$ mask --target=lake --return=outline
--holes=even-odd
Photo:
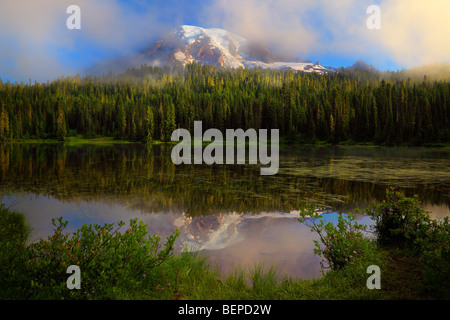
[[[260,165],[174,165],[170,157],[171,147],[166,145],[145,146],[140,144],[82,145],[11,143],[0,145],[0,197],[6,206],[24,213],[28,222],[33,228],[32,241],[48,235],[53,231],[51,218],[62,217],[69,222],[68,231],[74,231],[83,224],[108,223],[129,220],[136,217],[147,223],[149,233],[165,237],[177,229],[181,231],[176,250],[188,248],[202,252],[226,274],[234,266],[252,266],[256,263],[276,264],[280,273],[298,277],[308,278],[320,276],[320,258],[313,253],[315,235],[297,221],[299,205],[315,202],[324,212],[326,220],[335,221],[339,213],[351,212],[355,208],[364,208],[372,201],[382,200],[387,186],[396,186],[409,195],[418,194],[434,218],[450,216],[450,148],[402,148],[351,146],[314,146],[284,147],[280,153],[280,168],[276,176],[260,176]],[[368,217],[359,214],[358,219],[363,223],[372,224]]]

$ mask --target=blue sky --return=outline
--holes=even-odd
[[[324,65],[338,67],[351,65],[357,60],[362,60],[382,70],[394,70],[435,62],[448,62],[450,55],[450,18],[450,1],[446,0],[221,0],[194,0],[186,1],[176,0],[156,1],[134,0],[0,0],[0,76],[3,81],[47,81],[63,75],[71,75],[103,60],[118,57],[149,45],[167,31],[182,24],[224,28],[247,38],[264,39],[278,48],[302,58],[320,62]],[[68,15],[65,8],[76,3],[81,9],[81,30],[69,30],[65,27]],[[365,23],[369,17],[366,11],[367,7],[374,4],[381,7],[381,30],[368,30]]]

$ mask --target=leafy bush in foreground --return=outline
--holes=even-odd
[[[54,234],[46,240],[42,240],[30,246],[30,257],[29,272],[35,275],[36,279],[32,284],[38,288],[44,288],[50,284],[51,293],[55,294],[55,286],[60,286],[67,294],[66,281],[68,275],[64,272],[69,265],[77,265],[81,269],[83,286],[82,290],[73,290],[69,292],[74,297],[106,294],[104,290],[114,290],[119,287],[133,289],[139,288],[145,278],[146,272],[164,262],[172,254],[174,247],[174,243],[178,236],[178,231],[168,237],[163,249],[161,250],[160,238],[156,235],[152,236],[148,235],[146,226],[143,222],[136,219],[131,220],[129,227],[124,233],[119,232],[120,228],[124,226],[125,222],[119,222],[115,230],[114,224],[96,225],[84,225],[71,236],[61,233],[68,223],[59,218],[52,221],[56,228]]]
[[[26,261],[27,252],[26,245],[30,233],[30,229],[26,224],[23,214],[9,210],[2,204],[0,204],[0,273],[1,277],[0,286],[0,299],[9,299],[21,294],[22,288],[29,285],[29,280],[24,265]]]
[[[375,222],[375,230],[377,234],[377,239],[381,245],[396,246],[402,248],[407,248],[412,249],[417,248],[417,239],[424,239],[428,238],[428,233],[432,219],[431,220],[429,212],[425,212],[417,195],[411,197],[407,197],[401,192],[392,187],[386,190],[386,197],[382,202],[370,205],[366,212]]]
[[[314,252],[325,259],[322,263],[322,268],[330,268],[334,270],[342,269],[348,265],[353,264],[359,259],[365,257],[370,248],[369,240],[363,237],[363,232],[366,226],[356,223],[354,214],[344,215],[339,215],[337,225],[330,222],[326,223],[322,220],[323,216],[317,213],[314,206],[308,206],[300,211],[300,215],[299,222],[311,228],[311,232],[315,232],[319,235],[320,241],[314,239],[315,247]],[[323,262],[328,263],[325,266]]]
[[[413,255],[418,257],[420,261],[422,273],[426,284],[426,290],[437,296],[444,298],[450,298],[450,222],[448,217],[438,220],[432,219],[429,212],[424,211],[418,198],[418,196],[406,197],[405,194],[393,188],[386,189],[386,199],[379,203],[369,207],[366,211],[376,222],[375,229],[377,233],[379,243],[384,246],[400,248]]]
[[[9,229],[16,228],[14,224],[8,224],[8,214],[2,212],[1,220],[7,222],[2,224],[1,243],[9,245],[9,251],[2,250],[1,254],[2,270],[5,276],[2,286],[2,298],[11,299],[59,299],[64,298],[87,299],[107,299],[140,289],[148,282],[146,276],[151,269],[160,265],[172,254],[175,242],[178,236],[178,231],[169,236],[163,246],[158,235],[150,236],[144,223],[135,219],[131,220],[128,229],[124,232],[118,232],[126,224],[120,221],[116,228],[114,224],[96,225],[84,225],[71,235],[63,232],[68,223],[61,218],[51,220],[55,227],[54,234],[45,239],[40,240],[27,246],[24,241],[11,241],[6,239],[14,239],[10,230],[8,234],[3,230],[7,225]],[[72,265],[79,266],[81,273],[81,289],[68,290],[67,285],[67,279],[72,275],[67,273],[67,268]],[[17,288],[13,291],[10,287]]]

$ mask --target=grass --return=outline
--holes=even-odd
[[[119,140],[112,137],[108,137],[90,138],[89,139],[81,137],[82,136],[79,136],[75,137],[67,137],[64,143],[69,146],[75,146],[85,144],[90,144],[102,146],[108,145],[121,144],[128,144],[131,142],[124,140]]]
[[[320,279],[297,279],[286,276],[278,276],[276,266],[260,264],[236,267],[232,272],[226,275],[221,274],[215,266],[208,263],[206,257],[201,257],[194,253],[185,253],[167,260],[163,268],[156,270],[152,274],[154,288],[149,287],[135,295],[135,299],[154,299],[221,300],[321,300],[366,299],[390,299],[385,291],[367,289],[365,271],[357,267],[349,268],[343,272],[328,272]],[[359,277],[355,277],[355,272],[364,271]]]
[[[36,144],[56,144],[63,143],[70,146],[74,146],[86,144],[90,144],[103,146],[117,144],[129,144],[132,142],[125,140],[119,140],[112,137],[85,138],[81,136],[73,136],[69,137],[66,137],[65,141],[60,141],[56,139],[37,139],[33,138],[23,139],[18,139],[10,140],[9,142],[19,143]]]
[[[424,289],[424,281],[421,272],[419,263],[416,257],[406,255],[400,251],[395,249],[387,250],[381,250],[386,262],[386,267],[383,275],[384,281],[384,289],[389,292],[399,300],[415,300],[420,299],[425,300],[433,298]]]
[[[194,253],[187,253],[173,257],[167,261],[163,269],[155,270],[153,274],[155,288],[165,288],[156,291],[151,286],[136,294],[133,299],[144,299],[231,300],[425,300],[434,298],[423,290],[423,281],[418,262],[414,257],[408,256],[397,250],[381,249],[377,248],[365,263],[352,265],[342,270],[325,272],[321,278],[315,279],[299,279],[278,275],[276,266],[260,264],[236,267],[231,273],[224,275],[219,272],[216,266],[208,264],[206,257],[202,257]],[[372,264],[380,265],[382,271],[381,284],[381,290],[369,290],[365,284],[369,276],[366,272],[367,267]]]

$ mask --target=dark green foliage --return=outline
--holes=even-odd
[[[29,287],[29,278],[25,266],[27,259],[26,243],[30,234],[30,229],[26,224],[23,214],[8,210],[3,204],[0,204],[0,273],[1,277],[0,286],[0,299],[12,299],[22,294],[23,288]]]
[[[406,197],[405,194],[393,188],[386,190],[386,199],[379,203],[371,205],[366,211],[376,221],[375,228],[377,238],[381,245],[388,247],[401,248],[405,252],[418,258],[420,262],[421,269],[426,285],[425,289],[431,294],[440,298],[450,298],[450,221],[448,216],[443,219],[437,220],[431,218],[429,213],[422,208],[418,196]]]
[[[355,70],[341,70],[336,73],[322,75],[258,69],[223,69],[205,65],[193,64],[175,69],[143,66],[120,75],[107,75],[100,77],[81,77],[62,78],[50,83],[36,83],[32,85],[0,83],[0,138],[10,139],[27,138],[55,138],[63,140],[67,134],[82,135],[86,137],[107,136],[136,141],[146,141],[151,137],[156,140],[170,140],[170,132],[177,127],[192,130],[194,120],[203,121],[204,129],[215,128],[222,130],[229,128],[279,129],[281,135],[293,141],[296,136],[307,143],[319,140],[335,143],[346,141],[369,142],[380,144],[405,144],[446,143],[450,141],[450,84],[442,80],[436,82],[406,79],[406,74],[389,72],[383,73]],[[152,121],[153,130],[149,130]]]
[[[63,298],[82,299],[107,299],[111,297],[142,289],[148,282],[146,277],[152,269],[159,266],[171,256],[178,234],[178,230],[167,238],[166,242],[162,246],[160,237],[148,235],[146,225],[136,219],[131,220],[126,232],[118,232],[126,224],[120,221],[116,228],[114,224],[96,225],[84,225],[72,234],[63,232],[67,225],[61,218],[52,220],[55,229],[53,234],[46,239],[42,239],[34,243],[27,245],[26,240],[28,233],[22,215],[13,213],[0,206],[0,244],[2,245],[0,253],[0,270],[2,277],[0,284],[0,299],[59,299]],[[66,281],[70,275],[65,272],[70,265],[77,265],[81,271],[81,289],[68,290]]]
[[[372,243],[364,237],[365,226],[357,223],[354,213],[346,216],[339,215],[337,224],[330,222],[324,224],[323,215],[315,211],[315,206],[308,206],[305,208],[300,209],[300,217],[299,222],[311,228],[311,231],[318,234],[320,240],[314,240],[315,246],[314,252],[323,258],[322,267],[337,270],[343,269],[348,266],[362,261],[366,261],[369,253],[375,249]]]
[[[403,193],[392,188],[386,190],[386,198],[380,203],[371,205],[367,211],[375,221],[375,230],[378,236],[378,241],[383,245],[393,245],[403,248],[415,246],[417,239],[423,239],[428,231],[431,220],[429,214],[422,209],[420,200],[417,195],[410,197],[406,197]]]

